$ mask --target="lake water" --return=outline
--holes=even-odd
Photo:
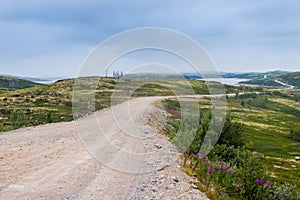
[[[232,85],[236,85],[240,82],[243,81],[247,81],[250,79],[246,79],[232,78],[219,78],[221,79],[215,78],[207,78],[203,79],[199,79],[197,80],[211,81],[215,82],[219,82],[223,84]]]
[[[37,83],[44,84],[48,85],[54,83],[59,80],[65,79],[67,78],[44,78],[46,79],[41,78],[37,79],[38,78],[31,78],[33,79],[28,78],[27,80]]]

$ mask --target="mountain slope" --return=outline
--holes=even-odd
[[[254,79],[247,81],[239,82],[242,84],[249,84],[262,86],[273,87],[287,88],[291,89],[296,88],[300,88],[300,72],[290,72],[292,73],[283,74],[272,77],[268,77],[260,79]]]
[[[276,70],[277,71],[272,71],[261,73],[263,72],[256,72],[238,73],[223,73],[222,76],[224,78],[233,78],[250,79],[254,80],[253,79],[257,80],[260,79],[264,79],[265,77],[270,78],[276,77],[276,76],[285,74],[290,73],[286,71]]]
[[[21,89],[33,87],[39,85],[41,84],[36,83],[26,80],[16,78],[12,77],[0,76],[0,88],[5,89]]]
[[[299,88],[300,86],[300,72],[292,72],[294,73],[290,73],[282,75],[276,77],[275,80],[277,80],[285,83],[286,84],[292,85]]]

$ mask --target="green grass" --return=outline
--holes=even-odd
[[[23,89],[14,90],[2,89],[0,91],[0,114],[0,132],[3,132],[23,127],[34,126],[41,124],[73,120],[72,105],[73,90],[75,79],[67,79],[48,85],[42,85],[38,84],[34,87]],[[191,94],[192,92],[191,88],[196,88],[198,94],[207,94],[208,92],[206,85],[203,81],[192,81],[188,82],[182,79],[161,79],[157,80],[143,79],[126,79],[100,78],[95,91],[95,109],[98,110],[108,107],[113,103],[118,103],[126,100],[125,96],[131,97],[152,96],[161,96],[174,95],[173,91],[175,91],[179,94]],[[89,77],[78,80],[83,82],[80,89],[81,95],[83,98],[90,90],[92,88],[93,80],[98,80],[98,77]],[[114,100],[112,103],[111,99],[112,94],[114,94]],[[218,84],[212,84],[211,87],[218,86]]]
[[[40,85],[35,87],[12,91],[4,91],[1,93],[0,102],[1,106],[0,131],[7,131],[28,126],[33,126],[41,124],[54,122],[69,121],[73,120],[72,109],[72,96],[74,79],[70,79],[68,80],[60,81],[50,85]],[[97,97],[96,106],[99,109],[110,106],[110,96],[111,92],[107,91],[112,84],[109,83],[110,79],[98,82],[100,87],[102,82],[110,85],[105,88],[108,88]],[[98,92],[103,90],[97,90]]]
[[[298,104],[293,98],[293,96],[289,97],[288,96],[282,97],[271,95],[268,96],[259,97],[251,99],[231,99],[229,108],[231,114],[235,120],[241,122],[244,126],[244,130],[248,142],[252,141],[251,150],[263,153],[267,156],[282,159],[278,160],[270,158],[265,158],[265,162],[268,169],[273,172],[274,175],[280,183],[284,183],[286,181],[297,185],[297,190],[300,191],[300,185],[299,181],[300,173],[300,163],[290,162],[295,156],[300,155],[300,143],[293,140],[289,137],[290,129],[300,129],[300,110],[292,106]],[[249,105],[246,102],[244,107],[241,106],[241,101],[247,102],[249,100],[260,102],[267,98],[265,106],[260,103]],[[275,168],[274,165],[279,166],[279,168]],[[293,169],[292,165],[297,166]]]
[[[296,168],[291,167],[292,163],[287,159],[291,159],[300,154],[300,143],[292,140],[289,136],[290,129],[300,129],[300,111],[299,107],[300,91],[295,91],[291,92],[287,91],[272,91],[259,89],[262,95],[243,95],[238,98],[232,98],[227,100],[228,110],[234,120],[242,123],[248,144],[247,146],[249,150],[261,152],[268,156],[283,159],[281,160],[276,160],[266,157],[265,160],[267,166],[281,182],[288,181],[297,184],[298,188],[300,187],[297,177],[299,177],[299,163],[294,164]],[[23,127],[39,125],[40,124],[73,120],[72,109],[72,100],[74,79],[68,79],[49,85],[38,85],[34,87],[24,89],[14,90],[1,89],[0,92],[0,131],[3,132]],[[177,94],[189,94],[188,90],[192,88],[196,94],[208,94],[208,89],[206,84],[202,81],[196,81],[194,80],[187,82],[181,79],[162,79],[158,80],[101,78],[98,82],[95,95],[95,109],[98,110],[111,106],[111,95],[113,94],[117,99],[116,103],[126,100],[123,96],[130,94],[130,97],[153,96],[161,96],[174,95],[174,90]],[[244,87],[225,86],[226,93],[247,92],[253,92],[258,89]],[[179,116],[173,116],[171,121],[166,128],[166,132],[172,132],[179,128],[180,123],[177,119]],[[210,103],[209,99],[202,99],[199,103],[200,111],[205,112],[210,109]],[[173,100],[167,100],[165,105],[171,109],[178,110],[178,103]],[[90,78],[81,79],[87,84],[81,91],[83,94],[88,92],[90,88]],[[212,88],[219,89],[221,84],[213,83],[206,83]],[[284,168],[274,168],[274,164]]]
[[[40,124],[73,120],[72,107],[73,88],[75,79],[60,80],[53,84],[47,85],[34,84],[33,87],[22,89],[10,90],[6,88],[0,90],[0,132],[7,131],[23,127],[31,126],[35,126]],[[111,104],[119,103],[132,97],[153,96],[160,96],[192,94],[208,94],[208,88],[221,92],[223,86],[218,83],[213,83],[194,80],[174,79],[146,79],[142,78],[128,79],[100,78],[98,77],[88,77],[76,79],[83,82],[80,89],[81,94],[80,98],[85,96],[93,86],[94,80],[99,80],[95,92],[95,109],[98,110],[111,106]],[[226,92],[231,93],[242,91],[249,91],[253,88],[241,87],[225,86]],[[111,100],[112,93],[114,97],[113,103]],[[6,78],[10,80],[12,78]]]
[[[229,109],[231,114],[235,120],[244,124],[244,128],[248,141],[252,141],[254,144],[253,150],[262,152],[266,155],[275,157],[290,158],[290,159],[294,157],[288,153],[291,152],[300,152],[300,143],[292,140],[289,136],[290,130],[300,128],[300,111],[288,105],[273,101],[274,96],[261,96],[263,97],[239,99],[234,99],[230,100]],[[240,105],[243,100],[245,102],[244,107]]]
[[[285,95],[275,96],[271,93],[271,94],[240,96],[240,98],[230,98],[227,103],[228,113],[232,116],[234,121],[242,123],[243,127],[243,132],[246,137],[247,147],[249,150],[263,153],[266,157],[262,158],[267,169],[272,172],[272,176],[277,177],[276,179],[280,183],[289,182],[297,185],[297,191],[300,192],[300,182],[298,181],[300,176],[300,162],[292,162],[295,156],[300,155],[300,143],[293,140],[289,137],[290,129],[300,129],[300,111],[298,107],[297,108],[298,102],[293,98],[299,94],[295,91],[293,92],[283,92]],[[176,121],[176,116],[170,116],[166,128],[166,132],[172,133],[178,129],[180,122]],[[171,109],[178,110],[178,104],[173,100],[167,100],[163,102],[166,109]],[[200,111],[204,112],[209,110],[210,105],[209,101],[203,100],[199,102]]]

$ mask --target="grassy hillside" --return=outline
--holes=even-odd
[[[67,79],[48,85],[39,85],[35,87],[11,91],[0,89],[0,132],[15,129],[22,127],[31,126],[47,123],[65,121],[70,121],[73,119],[72,110],[72,104],[73,86],[76,79]],[[132,92],[132,97],[151,96],[161,96],[174,95],[173,91],[175,91],[179,94],[186,94],[188,88],[185,80],[181,79],[161,79],[158,81],[151,81],[146,85],[147,79],[124,79],[100,78],[96,88],[95,99],[95,109],[98,110],[111,106],[111,96],[113,93],[119,102],[124,100],[125,93]],[[209,94],[207,86],[203,81],[191,80],[189,82],[196,94]],[[226,93],[234,93],[244,91],[252,91],[254,88],[226,86]],[[207,83],[212,88],[218,89],[221,85],[218,83]],[[91,79],[89,78],[81,78],[84,82],[89,83]],[[86,90],[89,90],[92,86],[87,85]],[[137,85],[141,85],[141,87],[136,88]]]
[[[281,87],[282,85],[276,82],[272,79],[254,79],[252,80],[239,82],[240,84],[244,84],[255,85],[265,87]]]
[[[3,90],[0,94],[0,103],[1,107],[0,111],[1,115],[0,120],[0,131],[6,131],[22,127],[39,125],[40,124],[64,121],[70,121],[73,119],[72,112],[72,96],[74,81],[74,79],[69,79],[67,80],[59,81],[53,84],[47,85],[39,85],[35,87],[11,91]],[[110,105],[110,95],[111,93],[110,88],[114,88],[115,80],[108,79],[100,82],[99,81],[97,93],[98,100],[96,104],[97,109],[101,109]]]
[[[260,88],[261,95],[254,94],[238,95],[238,97],[228,99],[228,110],[234,121],[242,124],[247,143],[247,149],[263,153],[267,156],[261,159],[272,174],[280,183],[287,181],[297,185],[299,191],[300,186],[298,181],[299,173],[299,163],[294,163],[290,161],[294,156],[300,154],[300,143],[292,139],[289,134],[292,130],[300,130],[300,92],[294,91],[267,91]],[[72,98],[75,79],[64,80],[48,85],[38,85],[34,87],[10,91],[6,89],[0,90],[0,132],[8,131],[22,127],[33,126],[40,124],[64,121],[70,121],[73,119],[72,110]],[[124,79],[102,78],[93,77],[89,78],[81,78],[84,84],[81,91],[84,93],[90,91],[92,86],[90,84],[94,78],[98,79],[95,96],[95,108],[98,110],[112,105],[111,96],[113,94],[123,102],[125,92],[132,92],[133,97],[160,95],[173,95],[175,90],[180,94],[186,94],[186,81],[181,79],[162,79],[148,83],[146,79]],[[193,80],[189,82],[196,94],[209,94],[208,89],[206,84],[202,81]],[[227,93],[247,92],[256,91],[259,89],[243,87],[225,86]],[[203,99],[199,104],[201,111],[211,108],[209,99]],[[221,87],[219,83],[206,83],[214,88]],[[294,74],[287,78],[295,79],[298,74]],[[179,122],[174,116],[173,125]],[[141,87],[136,88],[136,84],[141,84]],[[175,107],[170,107],[170,109],[178,109]],[[172,130],[167,127],[166,130]]]
[[[278,70],[276,71],[265,72],[263,73],[258,72],[240,73],[226,73],[222,74],[222,77],[225,78],[233,78],[250,79],[256,79],[254,80],[263,79],[266,75],[266,77],[271,78],[276,77],[276,76],[288,73],[289,72],[283,71]]]
[[[238,129],[238,133],[242,133],[243,137],[246,141],[245,146],[248,151],[262,153],[266,156],[253,157],[258,163],[249,166],[236,169],[237,165],[241,162],[242,158],[240,151],[244,152],[244,148],[236,149],[231,147],[217,146],[214,151],[218,153],[212,153],[208,155],[209,158],[216,159],[215,162],[221,162],[224,158],[232,156],[226,163],[232,167],[234,180],[246,181],[244,178],[247,173],[257,175],[253,169],[260,164],[261,170],[268,174],[270,179],[280,185],[286,182],[296,185],[296,191],[300,192],[300,184],[299,180],[300,172],[300,163],[294,161],[294,157],[300,155],[300,142],[294,140],[290,134],[292,130],[300,130],[300,92],[287,92],[272,91],[262,94],[250,94],[240,95],[234,98],[229,98],[227,103],[228,113],[233,122],[241,125],[241,129]],[[164,100],[163,104],[169,116],[167,125],[164,130],[172,139],[181,125],[180,118],[180,104],[175,100]],[[197,176],[198,171],[193,169],[200,163],[199,158],[195,158],[195,153],[191,154],[188,148],[186,155],[188,155],[188,168],[183,169],[193,177]],[[210,101],[204,99],[199,101],[199,106],[202,116],[205,116],[211,106]],[[203,137],[206,117],[204,117],[197,131],[201,137],[195,136],[195,141]],[[237,125],[231,125],[229,129],[224,128],[223,131],[228,129],[230,133],[235,133],[233,128]],[[200,181],[207,176],[205,173],[209,173],[204,170],[199,179]],[[212,175],[210,179],[203,182],[207,184],[218,175]],[[255,178],[250,185],[256,187]],[[215,183],[216,185],[221,184],[218,178]],[[235,142],[236,135],[230,140]],[[232,190],[231,186],[228,186],[228,190]],[[240,178],[239,175],[238,170],[241,170]],[[252,157],[251,156],[244,161],[245,162]],[[199,171],[204,167],[200,166]],[[188,131],[184,134],[190,134]],[[201,141],[196,143],[201,144]],[[228,199],[234,199],[233,197]]]
[[[280,87],[282,88],[287,87],[289,86],[285,86],[280,83],[279,83],[275,81],[279,81],[288,85],[295,86],[296,88],[300,88],[300,72],[291,72],[293,73],[288,73],[280,75],[274,76],[270,76],[272,77],[267,76],[267,78],[255,79],[254,79],[247,81],[241,82],[239,83],[246,84],[250,84],[262,86],[275,87]]]
[[[69,79],[56,82],[56,83],[48,85],[39,85],[35,87],[11,91],[6,89],[0,90],[0,131],[6,131],[22,127],[31,126],[47,123],[65,121],[70,121],[73,119],[72,110],[72,99],[74,83],[75,79]],[[124,91],[131,91],[136,89],[135,86],[146,80],[132,79],[123,79],[101,78],[98,83],[95,95],[95,108],[98,110],[107,107],[111,105],[111,96],[114,90],[114,95],[122,101]],[[136,97],[140,96],[163,95],[174,95],[167,87],[163,87],[153,84],[147,84],[134,91],[132,95]],[[198,93],[208,94],[207,86],[201,81],[192,81],[193,86],[196,88]],[[171,85],[167,79],[165,85],[174,89],[177,90],[185,87],[185,82],[181,80],[174,80],[176,84]],[[81,79],[87,83],[91,82],[89,78]],[[88,86],[85,90],[88,90],[92,87]]]
[[[0,76],[0,88],[3,89],[21,89],[28,88],[40,85],[42,84],[35,83],[27,80],[25,80],[12,77]]]
[[[294,73],[290,73],[278,76],[275,78],[287,84],[292,85],[296,87],[300,88],[300,72],[292,72]]]

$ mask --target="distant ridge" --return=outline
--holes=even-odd
[[[222,77],[225,78],[232,78],[249,79],[264,79],[265,77],[272,78],[276,76],[286,74],[291,72],[279,70],[274,70],[276,71],[260,72],[255,72],[237,73],[222,73]]]
[[[275,77],[276,80],[284,82],[286,84],[294,86],[298,88],[300,88],[300,71],[298,72],[294,72],[282,75]]]
[[[249,84],[261,86],[266,87],[286,88],[289,89],[300,88],[300,72],[289,72],[291,73],[287,73],[275,76],[266,76],[260,79],[253,79],[248,81],[240,82],[242,84]]]
[[[28,88],[40,85],[42,84],[32,82],[32,81],[27,80],[13,77],[7,76],[0,76],[0,88],[3,89],[21,89]]]
[[[44,78],[40,78],[30,77],[14,75],[0,74],[0,76],[4,77],[8,77],[13,78],[25,80],[36,83],[45,84],[50,84],[55,82],[59,80],[68,79],[65,77],[58,77]]]

